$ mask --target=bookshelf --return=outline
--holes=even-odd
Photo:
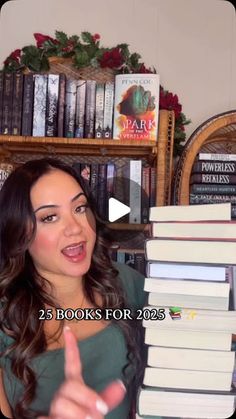
[[[195,130],[186,143],[182,154],[177,164],[174,176],[173,183],[172,203],[175,205],[189,205],[189,183],[193,165],[199,152],[236,154],[236,109],[213,116],[202,124]]]
[[[159,118],[159,133],[157,143],[150,141],[124,140],[100,139],[86,139],[70,138],[48,137],[17,136],[11,135],[0,135],[0,163],[6,161],[19,164],[34,158],[40,158],[45,156],[58,157],[71,164],[83,158],[92,162],[95,159],[102,162],[113,161],[120,164],[127,159],[134,158],[143,159],[156,168],[157,179],[156,192],[156,206],[169,205],[171,197],[171,180],[173,165],[174,118],[174,111],[161,110]],[[134,225],[115,223],[112,226],[113,229],[129,230],[143,230],[143,225]]]

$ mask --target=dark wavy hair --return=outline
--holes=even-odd
[[[74,168],[57,159],[45,158],[29,161],[15,169],[6,180],[0,192],[0,302],[0,330],[12,338],[13,342],[4,354],[10,356],[12,373],[23,383],[24,389],[23,395],[14,408],[13,414],[15,419],[30,419],[36,417],[44,412],[33,412],[29,407],[36,394],[37,380],[34,372],[30,366],[30,359],[47,350],[47,344],[42,321],[38,319],[39,310],[47,304],[56,308],[55,302],[44,286],[47,280],[39,275],[27,250],[36,232],[36,221],[30,198],[30,190],[40,177],[54,169],[58,169],[67,173],[77,180],[84,192],[96,220],[96,241],[89,271],[84,275],[83,286],[86,298],[98,308],[95,298],[95,292],[99,292],[103,302],[100,307],[123,308],[127,306],[124,293],[120,283],[116,279],[118,273],[111,261],[108,250],[111,243],[109,235],[102,221],[97,215],[95,203],[86,183]],[[126,380],[126,368],[130,362],[140,366],[141,362],[137,342],[137,329],[127,321],[120,321],[119,324],[123,331],[127,342],[128,354],[127,364],[123,372]],[[58,330],[53,337],[60,335],[62,331],[63,322],[61,322]],[[29,233],[29,225],[33,226]]]

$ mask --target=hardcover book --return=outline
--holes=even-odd
[[[56,137],[58,132],[57,130],[58,126],[58,112],[59,90],[59,75],[55,74],[49,74],[48,77],[47,95],[46,108],[46,136],[52,137]]]
[[[28,74],[24,75],[23,99],[22,118],[22,135],[25,136],[31,136],[32,134],[33,111],[34,95],[34,78],[33,74]]]
[[[236,195],[230,195],[210,194],[194,194],[190,193],[189,200],[190,204],[215,204],[223,202],[229,202],[233,204],[236,204]]]
[[[236,223],[231,221],[219,222],[213,222],[172,222],[152,223],[152,237],[185,238],[198,238],[233,239],[236,237]],[[236,198],[235,201],[236,204]]]
[[[145,342],[147,345],[158,346],[164,346],[171,347],[203,349],[225,351],[230,351],[232,342],[232,337],[231,333],[222,333],[205,331],[191,330],[177,330],[146,328],[145,331]]]
[[[175,262],[205,263],[222,264],[236,264],[236,239],[227,240],[203,240],[177,239],[155,238],[147,239],[145,243],[146,255],[147,259],[152,261]]]
[[[115,77],[115,89],[114,112],[113,137],[115,139],[127,139],[146,140],[157,141],[159,106],[159,75],[155,74],[120,74]]]
[[[147,306],[144,308],[147,320],[143,319],[143,328],[149,328],[171,330],[207,331],[211,332],[236,334],[236,311],[199,309],[190,307],[188,308],[182,308],[175,306],[168,306],[164,307],[159,305]],[[164,310],[165,318],[162,320],[153,321],[151,317],[151,313],[156,314],[160,309]],[[179,310],[179,320],[173,320],[172,311],[174,307]],[[148,312],[150,312],[150,316],[148,316]]]
[[[232,372],[212,371],[185,370],[181,369],[158,368],[150,367],[145,368],[143,384],[148,386],[161,387],[170,387],[178,389],[192,389],[199,390],[222,391],[230,391],[231,388]]]
[[[226,184],[193,184],[190,189],[190,193],[193,194],[215,194],[232,195],[236,195],[236,185]]]
[[[106,82],[105,85],[104,107],[104,114],[103,137],[106,138],[112,138],[112,130],[113,116],[114,96],[114,83],[112,82]]]
[[[194,206],[185,205],[173,206],[151,207],[150,210],[149,220],[154,222],[173,221],[202,221],[211,220],[211,221],[218,220],[224,221],[222,220],[231,221],[231,208],[229,203],[224,203],[220,204],[216,204],[208,205],[210,204]]]
[[[229,302],[230,284],[226,282],[214,282],[186,280],[166,278],[162,279],[148,277],[150,278],[145,278],[144,290],[149,292],[149,296],[148,303],[151,305],[175,306],[184,307],[192,307],[205,309],[228,310],[229,306]]]
[[[104,83],[97,83],[96,88],[96,100],[95,119],[95,138],[103,138],[103,132],[104,112],[104,95],[105,87]]]
[[[231,154],[225,153],[199,153],[198,158],[199,160],[203,160],[220,161],[236,161],[236,154],[230,153]]]
[[[95,111],[96,91],[96,81],[92,80],[87,80],[86,85],[86,95],[85,116],[85,138],[94,138],[95,118]]]
[[[167,263],[155,261],[156,262],[147,262],[147,275],[150,277],[162,278],[185,279],[201,280],[212,281],[226,281],[227,277],[227,267],[213,264],[209,265],[196,264],[186,263],[172,263],[174,262]]]
[[[22,115],[23,93],[23,74],[20,72],[15,72],[13,75],[13,94],[12,115],[12,134],[15,135],[21,135],[21,125]]]
[[[74,137],[75,127],[75,118],[76,100],[76,96],[77,80],[67,78],[66,81],[65,105],[65,120],[64,133],[65,137],[72,138]]]
[[[78,138],[84,138],[84,134],[85,114],[85,110],[86,90],[86,81],[84,80],[78,80],[77,83],[76,101],[75,120],[75,137]]]
[[[141,197],[142,175],[142,161],[140,160],[130,160],[129,165],[129,177],[130,181],[129,194],[129,204],[131,211],[130,209],[129,218],[129,222],[135,224],[140,224],[141,222]]]
[[[7,178],[14,168],[15,167],[11,164],[2,162],[1,164],[0,162],[0,191],[3,185],[3,184]]]
[[[207,161],[202,160],[195,163],[194,164],[192,168],[192,173],[228,173],[235,174],[236,172],[236,162],[230,161]]]
[[[228,394],[210,393],[187,390],[184,391],[165,388],[147,388],[140,388],[137,400],[137,409],[139,414],[136,415],[136,419],[157,419],[157,417],[180,418],[197,419],[195,418],[210,419],[220,419],[232,417],[235,409],[234,394]]]
[[[32,135],[35,136],[40,136],[44,137],[45,135],[46,119],[46,104],[47,84],[48,76],[46,75],[41,74],[37,74],[35,75],[34,84],[34,94],[33,117],[33,124]]]
[[[2,114],[2,134],[3,134],[7,135],[12,134],[12,112],[13,90],[13,73],[4,73],[3,85]]]
[[[221,184],[236,184],[236,175],[234,174],[218,174],[220,173],[214,174],[203,174],[195,173],[197,174],[192,174],[190,178],[190,184],[199,183]]]
[[[228,372],[232,373],[234,369],[235,355],[234,351],[222,351],[214,350],[216,351],[197,349],[176,348],[160,347],[154,346],[152,347],[148,347],[147,364],[148,366],[153,367],[186,370],[203,371]]]
[[[66,81],[66,77],[64,74],[60,74],[59,77],[59,90],[58,109],[58,120],[57,133],[58,137],[63,137],[64,135],[64,125],[65,105],[65,93]]]

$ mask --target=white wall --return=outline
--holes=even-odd
[[[202,122],[212,115],[232,109],[236,109],[236,27],[235,10],[230,2],[222,0],[88,0],[15,0],[5,3],[1,10],[0,23],[0,64],[12,50],[34,42],[33,33],[39,32],[53,36],[55,30],[63,30],[70,35],[77,34],[84,30],[101,34],[101,43],[105,46],[113,46],[117,43],[126,42],[130,45],[130,49],[140,53],[146,65],[154,65],[160,74],[162,83],[164,87],[178,94],[185,113],[192,120],[192,124],[187,128],[188,135]]]

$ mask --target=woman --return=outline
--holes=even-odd
[[[5,416],[18,419],[36,418],[43,415],[51,419],[102,419],[127,419],[137,384],[137,378],[141,363],[140,333],[135,320],[104,320],[105,308],[119,309],[132,308],[134,312],[144,304],[143,276],[127,266],[111,262],[108,252],[109,243],[102,223],[97,216],[95,206],[85,183],[72,168],[59,161],[50,158],[30,161],[17,168],[6,180],[0,193],[0,345],[2,377],[0,384],[0,407]],[[96,320],[86,319],[78,308],[85,309],[102,314]],[[62,318],[68,312],[72,315],[79,312],[79,319]],[[124,395],[124,385],[120,381],[124,383],[128,391]],[[65,350],[65,373],[64,368],[64,346]]]

